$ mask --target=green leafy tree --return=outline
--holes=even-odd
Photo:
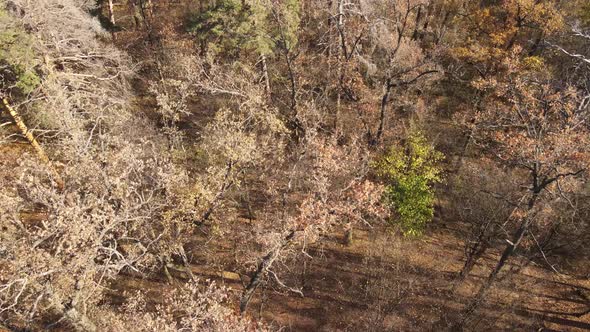
[[[38,58],[35,53],[33,47],[33,40],[31,36],[26,33],[3,8],[4,2],[0,0],[0,91],[4,91],[16,88],[24,94],[28,94],[34,90],[40,83],[40,79],[34,69],[38,62]]]
[[[422,133],[416,129],[411,129],[407,142],[404,147],[392,146],[388,151],[375,165],[378,174],[386,180],[387,184],[384,195],[388,205],[397,212],[402,230],[405,235],[412,236],[421,235],[427,222],[433,219],[435,191],[433,185],[442,182],[440,162],[443,158],[443,154],[435,150]]]

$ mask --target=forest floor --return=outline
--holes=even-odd
[[[304,298],[268,291],[262,296],[267,298],[261,312],[265,319],[298,331],[323,330],[376,330],[388,329],[400,331],[443,329],[461,312],[498,259],[498,252],[488,254],[464,283],[456,284],[456,277],[463,264],[463,244],[456,235],[462,230],[434,225],[435,230],[431,230],[423,239],[407,240],[392,234],[385,229],[357,230],[353,246],[342,245],[337,236],[324,242],[322,247],[309,251],[315,251],[314,257],[307,265],[305,276]],[[590,284],[587,280],[558,275],[541,267],[531,265],[500,282],[474,317],[480,321],[470,322],[470,330],[512,330],[516,327],[526,330],[590,330],[590,315],[575,316],[588,310],[583,294],[590,292]]]
[[[306,251],[311,257],[289,267],[291,277],[282,281],[291,287],[301,289],[303,296],[287,290],[271,281],[257,291],[249,307],[248,315],[289,331],[410,331],[449,330],[494,265],[499,256],[499,250],[492,251],[482,258],[465,282],[458,282],[457,275],[464,263],[463,243],[459,240],[463,225],[438,222],[434,223],[426,235],[419,239],[406,239],[382,227],[355,229],[353,245],[344,244],[344,234],[333,234],[314,246],[310,246]],[[534,262],[517,271],[510,265],[468,324],[467,330],[478,331],[522,330],[527,331],[590,331],[590,309],[587,304],[590,293],[590,281],[584,276],[558,274]],[[187,253],[191,260],[191,269],[197,278],[210,279],[230,287],[239,295],[243,290],[241,282],[225,267],[226,272],[199,263],[201,258],[210,261],[213,255],[222,260],[231,254],[231,250],[208,251],[204,254],[196,249]],[[127,278],[118,285],[127,291],[151,289],[154,299],[162,298],[169,286],[163,274],[149,281]]]

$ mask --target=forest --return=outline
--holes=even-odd
[[[165,331],[590,331],[590,123],[590,2],[586,0],[0,0],[0,331]]]

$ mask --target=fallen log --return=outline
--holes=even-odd
[[[64,182],[57,170],[47,155],[42,147],[38,142],[26,125],[21,117],[15,109],[11,107],[7,99],[2,97],[2,108],[6,110],[10,115],[19,129],[22,135],[25,136],[34,149],[39,158],[47,165],[52,173],[53,177],[58,189],[61,191],[64,189]]]

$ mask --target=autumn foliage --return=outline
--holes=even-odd
[[[581,260],[588,251],[590,139],[590,7],[583,1],[516,0],[486,1],[422,0],[220,0],[216,1],[170,0],[0,0],[0,209],[0,329],[19,330],[130,331],[260,331],[285,328],[263,318],[268,291],[291,298],[296,308],[313,291],[305,276],[319,274],[317,261],[328,243],[337,243],[347,260],[364,262],[367,271],[349,271],[335,265],[329,275],[362,276],[355,289],[364,294],[361,317],[346,328],[376,330],[399,329],[396,310],[412,300],[412,286],[400,287],[404,268],[385,260],[406,245],[430,241],[438,230],[462,243],[465,258],[441,275],[411,267],[448,291],[467,285],[469,296],[422,328],[476,330],[481,321],[498,329],[520,329],[523,325],[502,326],[482,312],[497,288],[530,265],[542,266],[562,277],[569,273],[556,262]],[[417,265],[428,253],[410,252]],[[315,298],[330,299],[330,294],[314,289]],[[357,245],[356,230],[368,235]]]

